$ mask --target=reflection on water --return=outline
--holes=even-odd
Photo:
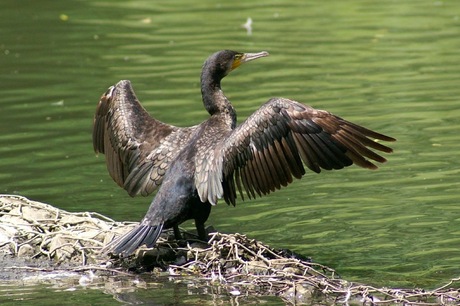
[[[0,301],[2,305],[38,305],[55,305],[69,306],[80,305],[113,305],[114,300],[124,304],[133,305],[241,305],[251,304],[280,305],[281,298],[266,296],[228,296],[224,289],[205,281],[199,282],[195,279],[151,276],[145,275],[135,280],[131,277],[116,276],[112,277],[95,277],[90,283],[81,283],[76,275],[63,275],[57,274],[51,275],[44,274],[44,277],[32,284],[27,279],[13,284],[0,284]]]
[[[114,1],[67,2],[63,4],[48,0],[36,7],[35,1],[17,10],[16,1],[6,1],[1,10],[0,64],[2,68],[0,138],[1,165],[0,180],[1,192],[19,194],[73,211],[89,210],[107,214],[116,219],[140,220],[151,198],[130,198],[112,182],[105,169],[103,157],[95,157],[92,151],[91,132],[92,117],[100,94],[120,79],[130,79],[139,97],[149,111],[158,119],[180,126],[196,124],[207,117],[200,101],[199,79],[201,64],[210,53],[225,48],[247,51],[269,50],[271,57],[241,68],[224,80],[223,86],[242,120],[272,96],[289,97],[332,112],[398,139],[388,163],[375,172],[354,168],[331,173],[309,174],[288,188],[256,201],[239,203],[235,209],[220,205],[215,208],[208,223],[225,232],[239,231],[275,246],[291,248],[335,269],[347,279],[387,286],[435,286],[459,274],[460,257],[459,244],[459,142],[458,77],[460,70],[458,48],[460,3],[435,1],[374,2],[364,0],[298,4],[273,1],[258,4],[242,1],[218,4],[206,0],[191,7],[184,2]],[[253,21],[253,34],[249,37],[241,26],[249,16]]]

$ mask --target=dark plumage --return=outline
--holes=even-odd
[[[305,173],[304,164],[313,171],[318,173],[322,170],[340,169],[352,164],[371,169],[377,168],[372,161],[385,162],[385,158],[370,149],[390,153],[392,149],[373,140],[395,141],[395,139],[354,124],[332,114],[285,98],[271,98],[240,125],[236,127],[236,112],[221,90],[221,79],[241,64],[268,55],[267,51],[253,54],[225,50],[211,55],[204,64],[201,77],[201,89],[204,106],[211,116],[208,120],[196,126],[181,128],[169,125],[152,118],[140,104],[128,80],[124,80],[113,86],[102,96],[97,108],[94,120],[93,141],[95,151],[106,155],[107,167],[112,178],[132,196],[137,194],[148,195],[160,186],[143,220],[130,232],[107,245],[103,251],[124,255],[130,254],[143,244],[152,247],[163,229],[174,227],[176,235],[179,236],[178,225],[188,219],[194,219],[200,239],[206,240],[204,224],[208,217],[212,206],[222,197],[229,204],[235,205],[238,191],[242,198],[244,193],[250,198],[267,194],[291,183],[294,177],[301,178]]]

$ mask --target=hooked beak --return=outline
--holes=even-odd
[[[231,70],[233,70],[240,66],[242,64],[259,58],[268,56],[269,54],[268,52],[264,51],[256,53],[243,53],[239,54],[236,56],[231,68]]]

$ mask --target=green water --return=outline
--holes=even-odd
[[[334,269],[345,279],[382,286],[423,287],[432,288],[460,275],[459,139],[460,49],[460,1],[263,1],[200,2],[174,1],[21,1],[5,0],[0,11],[0,78],[0,193],[21,195],[72,211],[96,211],[120,220],[140,220],[152,198],[131,198],[113,182],[106,171],[103,156],[96,157],[92,150],[91,135],[92,117],[100,95],[119,79],[130,79],[142,103],[157,119],[180,126],[193,125],[207,118],[200,99],[199,78],[202,62],[214,51],[227,48],[250,52],[268,50],[271,55],[234,71],[223,83],[224,90],[238,111],[240,122],[272,96],[288,97],[334,113],[398,139],[388,163],[375,172],[353,168],[318,175],[310,173],[287,188],[263,198],[229,207],[222,203],[214,208],[208,223],[225,232],[240,232],[276,247],[290,248]],[[253,21],[253,33],[249,36],[241,26],[249,16]]]

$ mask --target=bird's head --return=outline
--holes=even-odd
[[[213,54],[208,58],[204,64],[203,69],[203,73],[208,72],[215,81],[219,81],[223,78],[230,72],[238,67],[244,63],[263,57],[269,56],[269,52],[264,51],[256,53],[243,53],[230,50],[223,50],[217,52]]]

